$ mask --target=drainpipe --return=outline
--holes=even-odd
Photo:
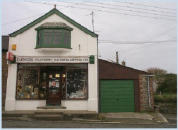
[[[147,78],[147,90],[148,100],[149,106],[151,109],[151,100],[150,87],[150,77],[153,77],[155,75],[145,75]]]
[[[147,92],[148,96],[148,100],[150,109],[151,107],[151,101],[150,97],[151,99],[150,94],[150,89],[149,76],[147,76],[147,90],[148,94]]]

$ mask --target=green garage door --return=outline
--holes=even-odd
[[[135,111],[134,102],[134,84],[133,80],[100,80],[100,112],[133,112]]]

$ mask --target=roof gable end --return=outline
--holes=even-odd
[[[98,35],[91,31],[86,28],[80,24],[70,18],[59,11],[55,8],[51,10],[47,13],[37,19],[23,27],[16,31],[8,35],[11,37],[13,37],[17,36],[17,35],[22,33],[35,25],[48,17],[54,14],[59,15],[57,16],[61,17],[67,21],[72,24],[79,29],[84,32],[92,36],[93,37],[98,37]]]

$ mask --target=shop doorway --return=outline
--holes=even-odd
[[[47,77],[48,77],[47,82],[48,82],[47,86],[48,84],[47,89],[47,94],[46,103],[48,106],[51,105],[61,105],[61,100],[63,96],[63,88],[65,88],[66,80],[66,73],[64,67],[61,67],[57,69],[53,68],[48,68]]]

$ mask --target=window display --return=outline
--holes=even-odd
[[[39,93],[38,78],[38,71],[35,69],[19,69],[17,75],[17,93],[16,98],[19,99],[38,99],[39,97]]]
[[[62,74],[61,80],[62,94],[62,99],[66,99],[66,73],[64,74]]]
[[[39,92],[39,98],[41,99],[45,99],[46,97],[46,88],[48,84],[47,81],[47,75],[46,71],[42,70],[44,71],[40,71],[40,76],[39,80],[40,78]]]
[[[67,73],[67,96],[66,94],[67,99],[83,99],[87,98],[87,86],[88,88],[87,83],[88,85],[87,81],[88,83],[87,78],[88,80],[87,75],[87,70],[83,69],[72,69],[74,70],[69,70]]]
[[[17,78],[16,95],[16,99],[47,99],[49,95],[50,90],[54,93],[58,93],[58,91],[60,92],[58,96],[61,95],[60,97],[61,99],[59,100],[72,99],[87,99],[88,93],[88,68],[87,64],[71,64],[64,67],[65,66],[60,66],[54,67],[56,66],[50,66],[50,67],[44,64],[20,64],[18,65]]]

